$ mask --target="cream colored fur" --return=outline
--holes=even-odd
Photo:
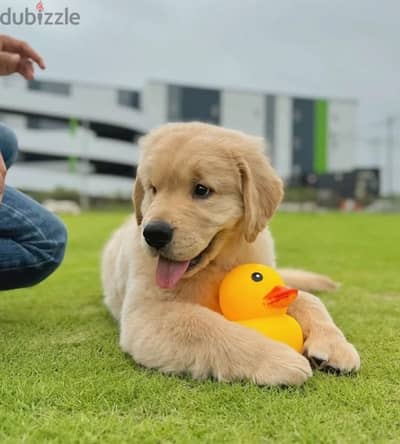
[[[253,262],[275,266],[274,244],[269,230],[264,228],[282,198],[282,185],[262,152],[262,140],[237,132],[199,123],[166,125],[153,131],[141,141],[142,153],[134,194],[136,214],[114,233],[105,248],[102,260],[102,279],[106,304],[113,316],[120,322],[120,347],[142,365],[168,373],[187,373],[196,378],[213,377],[221,381],[250,380],[260,385],[301,384],[313,374],[308,360],[288,347],[225,319],[218,313],[217,288],[224,274],[238,264]],[[361,363],[357,352],[335,325],[324,306],[317,297],[303,290],[289,311],[301,324],[305,337],[304,354],[314,361],[344,372],[357,371]],[[172,260],[188,260],[205,250],[199,265],[188,271],[173,290],[160,289],[155,282],[157,256],[143,241],[142,228],[148,221],[161,219],[174,226],[174,239],[162,254]],[[308,290],[329,290],[336,286],[329,278],[311,273],[294,270],[281,270],[287,283]],[[192,199],[191,188],[198,182],[213,188],[216,192],[207,200]]]

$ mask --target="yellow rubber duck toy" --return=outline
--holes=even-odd
[[[219,289],[219,300],[222,313],[226,318],[230,320],[257,331],[272,339],[285,343],[301,353],[303,345],[303,335],[301,327],[295,319],[287,314],[287,309],[290,303],[296,299],[299,290],[286,287],[281,277],[273,268],[259,264],[244,264],[233,269],[224,278]]]

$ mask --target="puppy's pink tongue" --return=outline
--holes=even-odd
[[[168,289],[173,288],[183,275],[189,267],[190,261],[177,262],[169,260],[159,256],[158,261],[156,272],[156,282],[159,287]]]

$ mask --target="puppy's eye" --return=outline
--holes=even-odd
[[[153,194],[155,195],[157,192],[157,190],[155,186],[151,186],[150,188]]]
[[[194,189],[193,192],[193,197],[201,199],[205,199],[209,197],[212,192],[212,190],[204,185],[200,184],[197,184]]]
[[[255,273],[252,273],[251,277],[253,281],[258,282],[259,282],[263,280],[263,276],[262,274],[258,272],[253,272]]]

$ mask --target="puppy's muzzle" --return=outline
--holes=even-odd
[[[171,242],[173,235],[173,228],[167,223],[163,221],[153,221],[146,224],[143,231],[143,235],[148,245],[158,250],[166,246]]]

